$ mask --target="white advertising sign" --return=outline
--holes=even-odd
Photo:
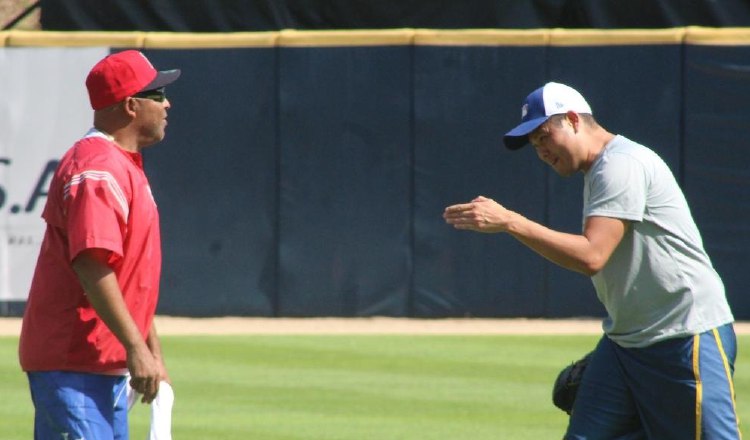
[[[0,48],[0,301],[26,301],[45,226],[41,218],[51,177],[61,155],[91,127],[93,116],[85,87],[85,77],[94,64],[109,53],[109,48]]]

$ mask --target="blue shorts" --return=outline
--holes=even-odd
[[[32,399],[35,408],[34,435],[35,439],[105,439],[128,439],[127,401],[126,390],[126,377],[56,371],[49,372],[32,372],[28,373]]]
[[[652,439],[659,440],[740,439],[733,381],[734,364],[736,357],[736,337],[732,325],[728,324],[698,335],[668,340],[643,348],[623,348],[605,336],[599,342],[584,375],[574,406],[565,439],[575,440]]]

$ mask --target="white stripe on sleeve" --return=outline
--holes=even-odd
[[[70,191],[72,187],[78,185],[85,180],[104,181],[109,189],[112,195],[120,206],[123,216],[127,219],[129,211],[127,200],[123,192],[115,178],[107,171],[88,170],[73,176],[69,182],[64,186],[63,193],[63,200],[67,199],[70,195]]]

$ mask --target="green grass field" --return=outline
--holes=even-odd
[[[173,434],[176,439],[346,440],[445,439],[561,439],[567,417],[551,404],[551,387],[558,370],[592,348],[597,338],[593,336],[295,336],[263,336],[166,336],[161,338],[176,395],[173,417]],[[26,380],[17,365],[17,337],[4,337],[0,339],[0,440],[31,439],[33,411]],[[750,420],[750,337],[740,336],[737,369],[735,379],[741,420]],[[131,439],[145,439],[149,421],[148,406],[138,405],[131,413]]]

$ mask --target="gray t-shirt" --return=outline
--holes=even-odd
[[[598,296],[609,314],[603,323],[604,332],[618,344],[625,347],[643,347],[665,339],[696,334],[733,321],[723,284],[704,249],[701,236],[695,224],[684,196],[669,168],[658,155],[651,150],[622,136],[615,136],[585,174],[583,217],[598,216],[627,220],[630,226],[604,268],[591,278]]]

